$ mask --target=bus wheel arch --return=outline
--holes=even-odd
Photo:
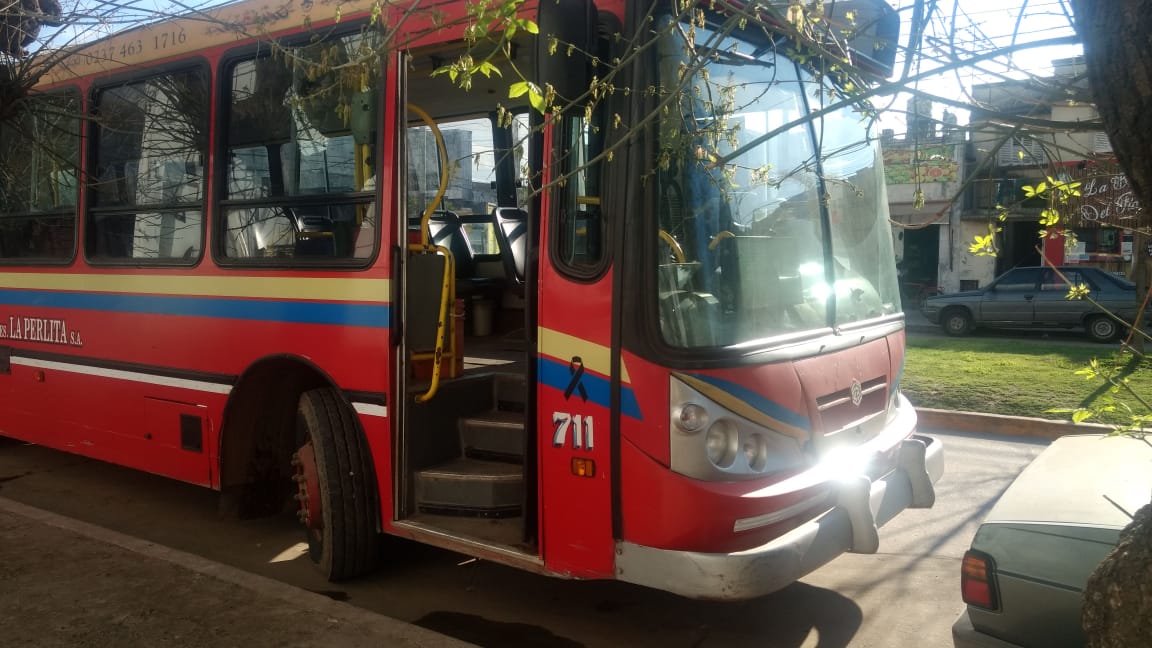
[[[218,463],[222,513],[245,518],[268,516],[283,512],[290,492],[292,470],[289,461],[296,448],[294,435],[296,410],[301,394],[316,387],[331,386],[332,382],[327,375],[305,359],[286,355],[264,357],[251,364],[236,381],[224,410],[218,441]]]
[[[297,405],[301,394],[310,389],[330,384],[328,377],[306,360],[286,355],[262,358],[251,365],[240,377],[232,390],[225,408],[218,442],[221,501],[221,513],[242,518],[264,517],[284,512],[292,490],[290,458],[296,448],[294,431]]]
[[[219,439],[221,507],[223,514],[245,518],[278,515],[294,509],[308,536],[311,557],[331,581],[362,574],[374,567],[379,511],[376,483],[366,437],[354,410],[326,373],[304,358],[280,354],[258,360],[238,379],[226,405]],[[337,513],[324,505],[324,500],[340,501],[351,495],[356,500]],[[335,523],[321,524],[315,518],[337,516]],[[322,531],[321,538],[313,538],[313,526]]]

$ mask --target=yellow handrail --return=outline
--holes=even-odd
[[[730,231],[725,230],[718,233],[712,238],[708,246],[708,250],[715,250],[722,241],[729,238],[735,238],[735,234]]]
[[[431,116],[424,110],[413,104],[407,104],[407,108],[421,118],[430,129],[436,142],[441,169],[438,191],[426,208],[422,216],[420,228],[421,243],[425,245],[429,243],[429,233],[428,222],[431,216],[439,206],[448,185],[450,169],[447,156],[446,148],[441,131]]]
[[[658,233],[661,240],[662,240],[670,247],[675,258],[678,263],[685,263],[686,258],[682,248],[673,236],[662,228]]]
[[[413,104],[407,104],[407,109],[421,118],[432,132],[437,145],[438,154],[441,165],[440,183],[436,194],[423,212],[420,225],[420,244],[413,244],[408,247],[409,254],[435,252],[444,255],[448,261],[441,287],[441,299],[438,317],[430,385],[426,392],[415,397],[416,402],[422,403],[431,400],[438,390],[442,361],[447,354],[448,359],[454,361],[459,349],[455,349],[455,335],[450,335],[450,351],[444,354],[444,339],[449,320],[448,315],[449,304],[455,304],[455,261],[451,252],[445,247],[431,244],[428,224],[431,216],[439,206],[448,185],[449,167],[446,149],[441,131],[428,113]],[[410,360],[427,357],[427,354],[410,354]]]

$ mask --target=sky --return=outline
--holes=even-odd
[[[983,51],[1010,44],[1014,37],[1019,44],[1074,34],[1064,13],[1067,0],[936,0],[937,11],[925,39],[925,44],[941,43],[954,24],[957,44],[973,51]],[[986,63],[960,72],[942,74],[918,84],[920,90],[955,99],[964,97],[973,84],[993,82],[1005,78],[1024,78],[1029,74],[1050,75],[1052,60],[1077,56],[1083,51],[1077,45],[1029,49],[997,62]],[[894,98],[877,99],[877,107],[892,107],[881,116],[881,128],[890,128],[900,135],[906,131],[904,112],[908,104],[908,95],[899,95]],[[901,44],[907,43],[914,0],[889,0],[889,4],[898,10],[902,18]],[[957,117],[960,124],[966,124],[969,118],[965,111],[950,109]],[[931,70],[934,64],[929,60],[921,60],[921,71]],[[936,104],[933,115],[938,119],[942,117],[944,107]]]
[[[1063,10],[1069,0],[924,0],[936,7],[925,41],[925,51],[940,51],[930,46],[945,41],[954,29],[957,44],[971,51],[983,51],[1010,43],[1015,35],[1019,43],[1073,34]],[[963,98],[973,84],[991,82],[1003,78],[1022,78],[1028,74],[1050,74],[1052,60],[1080,55],[1080,46],[1056,48],[1040,48],[1022,52],[996,63],[986,63],[959,73],[953,72],[922,81],[917,85],[921,90],[950,98]],[[157,11],[178,13],[192,9],[224,4],[224,0],[129,0],[123,3],[112,0],[79,0],[81,6],[97,13],[104,11],[117,13],[123,19],[154,16]],[[901,134],[906,131],[904,112],[908,105],[909,94],[877,98],[875,105],[883,111],[879,127]],[[125,22],[120,21],[98,26],[88,26],[82,35],[65,34],[54,44],[59,45],[70,37],[86,41],[123,28]],[[885,0],[902,15],[901,45],[906,44],[915,0]],[[926,72],[936,65],[930,60],[921,59],[914,71]],[[951,109],[961,125],[967,123],[968,116],[965,111]],[[944,106],[936,104],[933,117],[942,118]]]

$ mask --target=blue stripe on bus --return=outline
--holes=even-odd
[[[756,410],[774,419],[801,430],[809,430],[811,426],[808,418],[782,406],[756,392],[736,383],[707,375],[697,374],[688,374],[692,377],[719,389],[746,403]]]
[[[569,363],[541,357],[538,362],[538,381],[562,392],[567,390],[575,375],[569,370]],[[587,396],[587,401],[605,408],[610,408],[610,381],[606,378],[585,372],[580,380]],[[643,420],[635,394],[631,387],[621,384],[621,413],[636,420]],[[569,400],[582,400],[578,390],[574,388]]]
[[[113,294],[15,290],[0,290],[0,304],[16,306],[60,308],[82,310],[184,316],[310,324],[322,324],[387,328],[390,320],[390,306],[385,304],[341,303],[200,297]]]

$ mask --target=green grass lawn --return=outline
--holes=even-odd
[[[910,336],[907,340],[907,352],[901,385],[903,392],[915,406],[922,407],[1068,420],[1071,414],[1046,412],[1053,408],[1076,408],[1105,388],[1102,379],[1089,380],[1075,372],[1086,367],[1095,358],[1102,368],[1127,366],[1133,355],[1119,352],[1119,345],[1097,345],[1046,339],[962,338]],[[1128,374],[1129,384],[1146,399],[1152,399],[1152,360],[1145,358]],[[1127,403],[1140,413],[1147,413],[1134,398],[1122,392],[1115,396],[1116,400]],[[1114,414],[1111,419],[1094,417],[1085,422],[1111,423],[1128,421],[1127,414]]]

